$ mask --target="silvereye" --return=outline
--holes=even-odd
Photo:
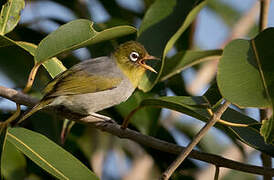
[[[156,73],[156,71],[145,63],[146,60],[157,59],[153,56],[149,55],[145,48],[139,43],[134,41],[130,41],[120,45],[110,57],[105,56],[87,60],[75,65],[69,69],[60,74],[47,85],[44,91],[45,95],[39,103],[19,120],[19,123],[27,118],[37,111],[43,108],[48,107],[61,106],[66,108],[72,112],[83,115],[91,115],[96,112],[121,103],[129,98],[137,86],[146,70],[149,70]]]

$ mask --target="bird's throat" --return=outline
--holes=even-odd
[[[116,62],[117,65],[122,72],[129,80],[132,84],[135,89],[137,87],[139,83],[142,78],[143,74],[145,73],[145,69],[141,67],[139,67],[135,65],[124,64],[118,63]]]

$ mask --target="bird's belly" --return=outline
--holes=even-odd
[[[118,104],[125,101],[130,97],[134,90],[134,89],[130,83],[124,82],[126,83],[122,83],[117,87],[113,89],[98,92],[94,93],[81,94],[77,95],[61,96],[57,98],[50,104],[51,106],[58,105],[62,105],[74,112],[77,113],[85,115],[91,114],[98,111],[105,109]]]

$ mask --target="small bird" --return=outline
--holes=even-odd
[[[97,112],[125,101],[129,98],[139,83],[146,70],[149,70],[156,73],[156,71],[150,66],[145,63],[148,60],[159,58],[149,55],[145,48],[139,43],[135,41],[129,41],[120,45],[111,56],[105,56],[87,60],[77,64],[57,76],[48,84],[44,90],[45,95],[39,103],[35,106],[18,121],[19,124],[34,113],[46,107],[62,106],[73,112],[83,115],[91,115]]]

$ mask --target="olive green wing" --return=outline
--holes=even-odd
[[[95,74],[87,73],[83,71],[70,71],[68,70],[61,74],[61,75],[57,77],[50,83],[47,86],[44,90],[46,99],[47,98],[59,96],[70,95],[72,95],[90,93],[92,93],[107,90],[112,89],[116,87],[121,83],[122,79],[122,77],[116,77],[99,74]]]

